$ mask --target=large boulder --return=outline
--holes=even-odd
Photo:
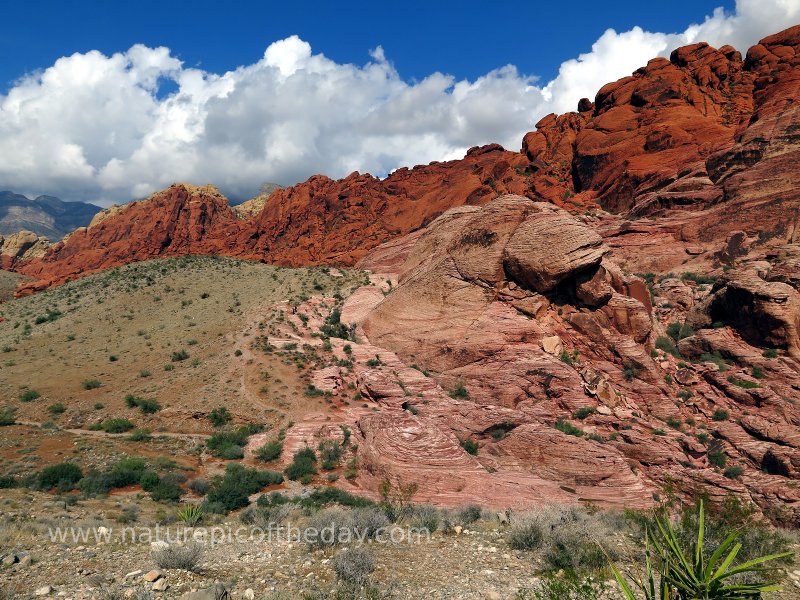
[[[508,240],[503,253],[503,265],[512,279],[522,285],[541,293],[549,292],[566,279],[598,266],[607,250],[599,234],[578,221],[565,211],[550,204],[533,202],[534,211],[521,223]]]

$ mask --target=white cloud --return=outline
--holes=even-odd
[[[44,71],[24,77],[0,101],[0,187],[31,194],[45,193],[107,204],[144,196],[174,181],[214,182],[230,195],[243,197],[255,191],[263,180],[292,184],[318,172],[339,178],[354,170],[383,174],[397,167],[462,156],[468,146],[496,141],[511,149],[518,149],[522,135],[546,113],[573,110],[581,97],[592,97],[603,84],[629,74],[655,55],[667,56],[676,46],[703,40],[717,46],[730,43],[743,51],[762,37],[800,21],[800,0],[739,0],[731,15],[719,9],[703,21],[677,33],[648,32],[637,27],[625,32],[605,31],[588,52],[562,64],[557,78],[543,85],[509,65],[469,82],[436,72],[418,82],[405,82],[378,46],[364,65],[340,64],[312,51],[311,45],[295,36],[270,44],[260,61],[220,75],[186,67],[165,48],[134,47],[108,57],[96,51],[64,57]],[[159,84],[172,79],[178,90],[165,97],[158,94]]]

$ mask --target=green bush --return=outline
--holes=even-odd
[[[661,350],[678,358],[681,358],[681,354],[674,341],[667,337],[663,336],[659,336],[656,340],[655,347]]]
[[[14,425],[15,423],[16,408],[11,406],[0,407],[0,426],[7,426]]]
[[[338,467],[344,454],[344,451],[340,443],[334,440],[323,440],[318,446],[323,470],[332,470]]]
[[[150,492],[151,497],[154,501],[161,502],[175,502],[179,501],[183,493],[181,488],[177,483],[166,478],[162,478],[153,488]]]
[[[112,418],[101,422],[90,428],[90,429],[101,430],[107,433],[115,434],[126,433],[134,428],[134,424],[126,418]]]
[[[213,426],[218,427],[223,426],[231,421],[232,417],[226,407],[222,406],[213,409],[208,415],[208,418],[211,422]]]
[[[778,354],[776,350],[771,348],[763,351],[762,356],[766,358],[772,359],[777,358]]]
[[[556,429],[568,435],[579,437],[583,436],[584,432],[570,423],[571,422],[566,421],[560,416],[555,423],[554,426]]]
[[[460,441],[461,447],[469,454],[473,455],[477,455],[479,450],[479,444],[470,438],[466,438]]]
[[[172,352],[171,357],[171,362],[178,362],[186,360],[190,357],[189,353],[185,350],[181,349],[182,350]]]
[[[85,390],[90,390],[99,388],[103,384],[97,379],[87,379],[82,382],[82,385]]]
[[[151,492],[157,487],[161,480],[160,476],[156,472],[148,470],[142,473],[139,479],[139,484],[145,492]]]
[[[719,408],[715,410],[712,416],[712,420],[717,421],[724,421],[728,420],[730,415],[728,411],[724,409]]]
[[[66,410],[65,404],[59,402],[50,405],[46,408],[51,415],[55,416],[63,414]]]
[[[78,482],[83,478],[83,474],[80,468],[76,464],[66,462],[48,466],[43,469],[37,477],[39,486],[43,489],[48,489],[57,488],[63,490],[73,489]]]
[[[298,480],[315,475],[317,471],[316,465],[317,457],[313,450],[306,448],[296,452],[293,457],[293,461],[284,471],[289,480]]]
[[[573,413],[572,417],[579,420],[583,420],[593,414],[597,412],[597,408],[590,406],[586,406],[580,408]]]
[[[243,457],[243,452],[242,448],[247,444],[247,440],[249,436],[257,432],[257,428],[254,430],[252,426],[243,426],[237,430],[231,431],[224,431],[216,433],[208,439],[207,445],[214,455],[229,460],[235,460]]]
[[[138,407],[144,414],[153,414],[161,410],[161,405],[155,399],[146,399],[132,395],[127,395],[125,399],[126,403],[129,408],[133,408]]]
[[[732,375],[727,378],[728,382],[738,386],[745,389],[751,389],[760,388],[761,386],[757,383],[735,377]]]
[[[21,402],[31,402],[41,397],[41,395],[38,391],[31,389],[26,389],[21,392],[19,398]]]
[[[206,503],[218,505],[227,512],[249,505],[249,496],[259,491],[268,485],[275,485],[283,482],[283,477],[280,473],[268,471],[261,471],[244,467],[237,463],[232,463],[227,466],[224,476],[214,478],[211,483],[211,487],[206,498]]]
[[[255,454],[255,458],[261,462],[272,462],[279,459],[282,453],[283,447],[283,443],[275,440],[267,443],[256,450]]]

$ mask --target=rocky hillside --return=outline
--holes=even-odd
[[[65,202],[56,197],[48,196],[40,196],[32,200],[22,195],[9,191],[0,191],[0,235],[10,235],[22,230],[28,230],[40,236],[56,240],[61,238],[78,227],[86,226],[100,209],[96,205],[80,202]]]
[[[676,49],[669,59],[656,58],[630,76],[602,87],[593,101],[582,99],[577,112],[547,116],[524,138],[522,153],[505,151],[497,145],[472,149],[464,159],[399,170],[384,180],[355,173],[337,182],[318,175],[299,185],[273,192],[255,217],[238,218],[220,195],[207,189],[180,185],[156,194],[150,200],[127,205],[102,221],[103,226],[81,231],[40,259],[17,265],[19,270],[40,280],[32,289],[45,287],[85,273],[145,257],[196,252],[214,252],[290,265],[333,263],[351,265],[373,247],[424,226],[450,207],[481,205],[507,192],[545,200],[576,213],[591,213],[598,219],[591,225],[605,237],[621,262],[636,270],[667,272],[689,258],[706,268],[728,254],[723,248],[733,234],[736,254],[752,243],[761,250],[796,240],[799,208],[795,168],[798,158],[798,96],[800,92],[800,29],[799,25],[769,37],[748,50],[745,57],[731,47],[715,49],[703,43]],[[96,250],[122,241],[133,249],[107,253]]]

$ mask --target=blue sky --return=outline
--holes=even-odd
[[[668,5],[638,1],[513,2],[501,7],[485,1],[384,3],[378,2],[255,2],[198,0],[187,4],[142,0],[135,2],[8,2],[2,11],[4,24],[0,38],[0,81],[5,89],[22,74],[49,66],[60,56],[97,49],[109,55],[139,43],[150,46],[167,46],[189,66],[199,66],[212,72],[223,72],[259,59],[269,43],[296,34],[335,62],[360,64],[368,60],[368,51],[380,45],[405,79],[420,79],[438,70],[462,78],[473,78],[511,62],[523,72],[548,80],[555,75],[561,62],[590,49],[592,43],[609,27],[623,32],[637,25],[648,31],[679,32],[690,22],[700,22],[717,7],[733,10],[733,0],[671,0]]]
[[[468,147],[497,141],[513,151],[542,116],[574,110],[580,97],[593,98],[598,89],[681,45],[704,41],[718,47],[729,43],[744,51],[765,36],[800,22],[800,0],[679,0],[658,4],[639,2],[551,2],[489,3],[484,1],[379,3],[197,1],[190,3],[151,2],[33,2],[4,5],[0,49],[0,187],[33,196],[43,194],[107,205],[144,197],[174,182],[213,183],[235,201],[254,195],[263,181],[291,185],[318,173],[338,178],[357,170],[382,177],[399,167],[460,158]]]

